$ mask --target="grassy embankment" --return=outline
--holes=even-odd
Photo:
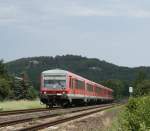
[[[0,111],[15,110],[26,109],[30,109],[37,108],[46,107],[43,105],[41,105],[39,100],[30,101],[26,100],[22,100],[18,101],[8,101],[0,102]]]
[[[117,125],[119,124],[118,121],[118,120],[120,117],[121,112],[123,112],[125,107],[125,105],[121,105],[117,107],[114,107],[105,111],[106,113],[107,115],[108,113],[108,118],[106,120],[110,119],[109,120],[109,124],[107,125],[106,126],[104,130],[105,131],[117,131],[116,128],[117,130],[119,126]],[[105,120],[104,121],[105,123]]]
[[[111,125],[107,130],[108,131],[123,131],[120,127],[120,126],[121,112],[125,111],[124,110],[124,108],[122,108],[122,111],[120,112],[118,112],[117,116],[113,119]]]

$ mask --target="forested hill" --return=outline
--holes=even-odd
[[[130,68],[126,67],[122,67],[109,63],[108,62],[99,60],[100,59],[81,57],[83,56],[68,55],[64,55],[66,56],[47,57],[43,56],[39,57],[35,57],[25,58],[20,59],[6,63],[7,68],[10,73],[15,75],[16,76],[20,76],[20,73],[25,72],[27,73],[29,78],[33,83],[36,87],[39,87],[40,79],[40,74],[42,71],[51,69],[58,68],[71,71],[87,78],[96,82],[100,82],[104,80],[114,79],[125,80],[129,81],[134,80],[137,73],[141,70],[148,74],[147,75],[149,78],[150,76],[150,68],[148,67]]]

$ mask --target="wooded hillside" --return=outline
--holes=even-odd
[[[150,68],[148,67],[142,67],[134,68],[122,67],[94,58],[88,58],[80,56],[70,55],[64,55],[66,56],[61,56],[51,57],[47,56],[24,58],[9,62],[6,64],[7,66],[8,71],[16,76],[20,76],[20,73],[25,72],[27,73],[29,78],[33,83],[36,88],[39,88],[40,80],[40,73],[45,70],[51,69],[58,68],[71,71],[87,78],[96,82],[101,82],[105,80],[121,80],[129,82],[135,79],[136,76],[138,72],[142,70],[143,71],[147,74],[147,77],[150,77]]]

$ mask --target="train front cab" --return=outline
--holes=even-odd
[[[57,74],[56,74],[52,76],[51,74],[47,74],[48,77],[45,77],[45,74],[43,73],[41,81],[41,85],[40,98],[41,102],[45,104],[50,107],[57,106],[62,106],[64,107],[68,105],[69,104],[69,100],[67,95],[69,91],[69,90],[68,86],[69,88],[68,82],[67,75],[63,75],[63,78],[61,75]]]

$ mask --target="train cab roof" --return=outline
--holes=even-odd
[[[42,72],[42,74],[58,74],[65,75],[69,72],[68,71],[59,69],[53,69],[51,70],[47,70]]]

